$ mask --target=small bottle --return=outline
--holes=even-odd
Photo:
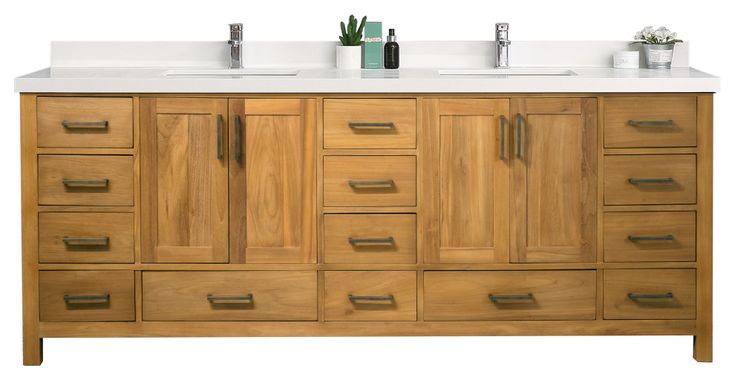
[[[389,29],[389,34],[387,38],[387,41],[384,47],[384,69],[399,69],[399,46],[396,41],[395,30],[393,29]]]

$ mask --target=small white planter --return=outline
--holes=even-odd
[[[336,48],[336,67],[339,69],[360,69],[362,61],[362,46],[347,46],[337,45]]]

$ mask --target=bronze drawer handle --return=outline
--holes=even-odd
[[[359,129],[395,129],[395,124],[392,122],[349,122],[348,127],[354,130]]]
[[[357,296],[352,294],[348,294],[348,298],[350,302],[369,301],[388,301],[393,302],[394,300],[394,296],[392,295],[376,296],[368,296],[370,295],[362,296]]]
[[[109,246],[109,237],[106,236],[102,237],[68,237],[66,236],[62,238],[63,243],[68,246]]]
[[[88,304],[105,303],[109,303],[111,298],[110,294],[103,294],[99,295],[64,295],[63,298],[66,303],[83,303]]]
[[[646,241],[672,241],[674,240],[674,236],[669,234],[667,235],[630,235],[629,234],[628,239],[633,242]]]
[[[69,129],[106,129],[110,126],[108,121],[93,121],[89,122],[73,121],[62,121],[62,127]]]
[[[674,126],[674,121],[672,120],[647,121],[636,120],[628,120],[628,125],[632,127],[670,127]]]
[[[354,245],[366,244],[383,245],[394,245],[396,240],[391,236],[383,238],[358,238],[348,237],[349,244]]]
[[[207,295],[207,300],[211,303],[225,302],[229,303],[246,302],[253,302],[254,298],[253,293],[248,293],[243,295],[221,296],[211,294]]]
[[[95,180],[66,180],[66,179],[62,181],[64,186],[68,188],[105,188],[109,187],[109,179]]]
[[[218,114],[217,117],[216,144],[217,142],[217,159],[222,161],[223,157],[223,141],[224,143],[223,134],[223,118],[221,114]]]
[[[669,177],[662,178],[629,178],[628,181],[629,183],[634,185],[651,184],[672,184],[675,182],[673,178]]]
[[[234,138],[235,138],[234,147],[234,151],[235,149],[234,155],[235,161],[239,163],[241,162],[242,150],[241,136],[242,132],[242,124],[241,119],[239,115],[235,115],[234,119],[235,123]]]
[[[500,147],[499,152],[500,150],[499,157],[502,162],[503,161],[505,160],[505,129],[506,119],[504,115],[500,115]]]
[[[517,131],[516,142],[516,158],[521,160],[522,156],[522,124],[523,118],[521,113],[517,113],[517,126],[516,133]]]
[[[669,300],[673,299],[673,293],[668,292],[666,293],[628,293],[627,296],[630,300],[637,302],[641,300]]]
[[[530,301],[534,299],[533,294],[529,292],[529,293],[521,295],[499,295],[489,294],[488,297],[491,302],[495,303],[505,301]]]
[[[395,187],[395,182],[391,179],[384,180],[369,180],[363,181],[349,180],[348,185],[353,188],[364,187]]]

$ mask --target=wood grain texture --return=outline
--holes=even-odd
[[[696,269],[642,269],[618,270],[604,270],[604,313],[605,319],[696,319]],[[655,294],[670,293],[674,294],[672,299],[632,300],[628,295],[632,293]]]
[[[605,97],[604,120],[605,147],[614,148],[643,147],[689,147],[697,145],[697,97],[690,95],[675,96],[637,97],[639,96],[611,97]],[[636,127],[629,125],[629,120],[640,121],[673,121],[673,126],[646,126]]]
[[[697,202],[697,159],[695,155],[631,155],[629,156],[606,156],[604,181],[605,187],[605,205],[692,204]],[[673,178],[673,183],[645,183],[636,185],[629,182],[631,178],[639,179],[662,178]]]
[[[324,206],[362,206],[366,207],[385,206],[415,206],[417,194],[416,169],[416,156],[324,156],[324,176],[323,180]],[[394,184],[375,186],[350,186],[350,181],[385,181],[392,180]]]
[[[45,321],[135,321],[134,280],[132,271],[40,271],[39,286],[40,320]],[[106,302],[66,302],[64,296],[97,296],[108,295],[110,299]]]
[[[411,149],[416,147],[417,112],[415,99],[324,99],[324,149],[347,148],[363,148],[380,149],[403,148]],[[349,123],[392,123],[394,128],[376,128],[366,127],[354,128],[350,127]]]
[[[134,213],[95,213],[77,212],[66,213],[52,212],[50,213],[39,213],[39,263],[134,263]],[[77,245],[64,243],[64,239],[69,237],[82,238],[108,238],[108,243],[99,245]]]
[[[91,148],[133,148],[133,109],[132,98],[63,97],[37,97],[38,137],[38,147]],[[64,126],[62,122],[108,122],[107,128],[69,128]]]
[[[133,156],[99,156],[77,155],[38,155],[38,182],[39,204],[50,205],[132,206],[134,201]],[[107,186],[93,187],[71,187],[64,184],[64,180],[108,180]]]
[[[326,321],[416,321],[416,272],[412,271],[326,271],[325,276],[325,296],[324,305]],[[349,294],[356,296],[393,296],[391,301],[374,301],[368,300],[350,301]]]
[[[416,263],[416,214],[325,214],[324,219],[324,263]],[[392,239],[392,243],[350,243],[349,238],[362,239]]]
[[[604,256],[606,262],[673,261],[696,261],[696,212],[688,211],[686,212],[609,212],[604,214]],[[632,236],[653,237],[671,235],[674,239],[670,241],[652,240],[645,240],[635,241],[628,238]]]

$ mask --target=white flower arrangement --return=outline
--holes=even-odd
[[[662,45],[684,42],[677,38],[677,33],[673,32],[667,28],[662,26],[656,29],[651,26],[647,26],[640,31],[636,33],[634,37],[635,43]]]

